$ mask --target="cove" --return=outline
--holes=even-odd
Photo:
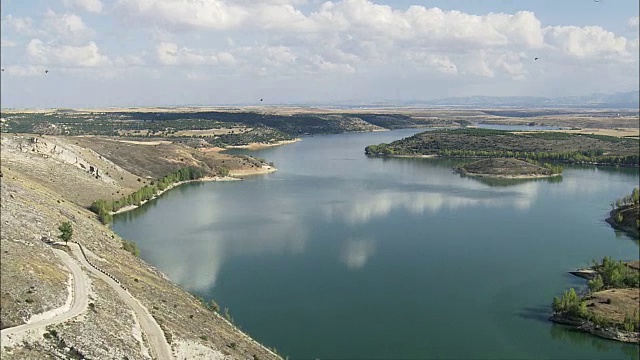
[[[187,290],[228,308],[235,323],[257,340],[291,358],[427,359],[432,358],[561,359],[637,359],[637,346],[600,339],[548,322],[551,300],[570,286],[583,287],[585,282],[566,273],[606,255],[627,260],[638,258],[638,242],[615,231],[604,221],[612,201],[630,192],[639,183],[638,169],[627,168],[566,166],[561,181],[484,182],[454,174],[451,168],[462,161],[453,159],[366,158],[363,147],[413,135],[418,129],[308,137],[297,143],[253,152],[233,150],[274,161],[278,172],[234,182],[184,184],[141,207],[114,217],[113,229],[124,238],[137,242],[143,259],[155,266]]]

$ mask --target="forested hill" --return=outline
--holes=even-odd
[[[609,136],[564,133],[558,132],[518,132],[483,129],[430,130],[387,144],[370,145],[365,148],[365,154],[370,155],[392,156],[397,155],[410,156],[433,155],[449,157],[499,157],[557,161],[576,163],[592,163],[631,166],[637,167],[639,163],[638,147],[639,143],[638,139],[613,137]]]

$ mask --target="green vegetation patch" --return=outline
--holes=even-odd
[[[402,155],[407,156],[434,155],[448,157],[476,157],[511,158],[551,162],[586,163],[629,166],[638,166],[640,159],[638,152],[638,140],[606,136],[574,134],[554,132],[534,132],[517,133],[510,131],[486,129],[466,129],[426,131],[394,142],[367,146],[365,150],[366,155],[377,156]]]
[[[145,186],[133,193],[115,201],[103,200],[98,200],[92,203],[89,209],[93,212],[97,214],[101,222],[105,224],[111,222],[112,218],[111,212],[117,211],[124,207],[132,205],[139,206],[143,201],[147,201],[156,196],[158,192],[164,190],[174,183],[199,179],[206,175],[201,169],[192,167],[185,167],[167,175],[157,181]]]

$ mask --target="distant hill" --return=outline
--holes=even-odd
[[[445,98],[422,102],[418,103],[422,105],[449,106],[474,107],[540,107],[599,108],[627,108],[638,109],[640,106],[640,91],[636,90],[635,91],[621,92],[610,94],[599,93],[582,96],[573,96],[552,98],[523,96],[503,97],[482,96],[462,97]]]

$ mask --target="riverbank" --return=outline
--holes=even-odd
[[[638,332],[631,332],[623,331],[614,327],[600,326],[588,321],[582,320],[577,320],[555,315],[549,318],[550,321],[560,324],[570,326],[579,331],[591,334],[606,339],[629,343],[640,343],[640,338]]]
[[[224,150],[229,149],[240,149],[257,150],[283,145],[290,144],[298,142],[302,140],[301,138],[297,138],[290,140],[283,140],[271,143],[250,143],[246,145],[233,145],[225,146]]]
[[[611,225],[615,229],[623,232],[636,239],[640,238],[640,205],[625,205],[611,211],[609,217],[605,221]]]
[[[221,177],[204,177],[199,179],[186,181],[182,181],[174,183],[170,185],[166,188],[157,192],[155,196],[148,200],[141,201],[139,205],[129,205],[115,211],[110,212],[111,215],[114,215],[122,213],[133,210],[143,205],[152,200],[156,199],[163,194],[163,193],[183,184],[194,182],[222,181],[234,181],[241,180],[231,176]]]

